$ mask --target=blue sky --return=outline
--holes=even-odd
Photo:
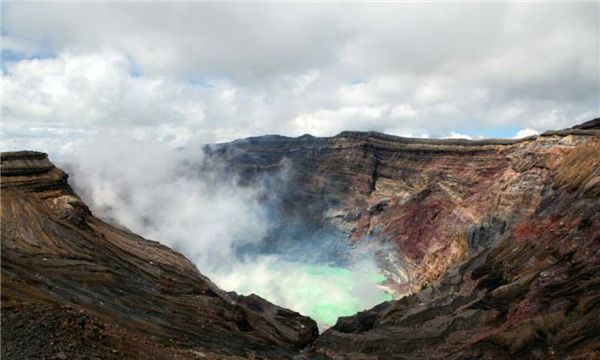
[[[451,3],[348,4],[342,7],[334,4],[152,3],[6,3],[2,3],[2,75],[3,85],[2,150],[28,148],[54,153],[76,152],[88,139],[113,132],[127,135],[130,139],[156,141],[176,147],[267,134],[331,136],[345,130],[374,130],[402,136],[427,137],[511,137],[569,126],[599,116],[599,3]]]

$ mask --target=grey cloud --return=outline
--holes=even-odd
[[[114,48],[131,56],[142,71],[152,74],[196,76],[235,76],[241,78],[262,76],[273,73],[277,74],[329,63],[334,61],[338,48],[343,42],[344,35],[328,13],[322,13],[317,9],[294,4],[275,6],[271,4],[159,3],[61,3],[5,4],[5,31],[11,34],[19,34],[26,39],[46,43],[53,51],[93,52],[107,47]]]
[[[117,128],[133,137],[159,140],[178,146],[193,142],[212,142],[265,133],[331,135],[343,130],[377,130],[402,135],[443,137],[466,131],[475,136],[481,128],[506,127],[539,131],[571,125],[599,114],[599,3],[446,3],[346,4],[326,4],[107,3],[3,3],[3,38],[8,49],[29,56],[37,50],[46,58],[4,62],[4,143],[11,147],[28,146],[44,147],[44,136],[39,129],[62,129],[65,143],[105,128]],[[48,132],[48,146],[54,146],[57,133]],[[104,71],[103,75],[94,77],[93,70]]]

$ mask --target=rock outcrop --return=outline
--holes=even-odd
[[[385,263],[390,254],[382,254],[382,264],[397,285],[395,290],[398,296],[419,290],[441,276],[448,266],[490,245],[507,230],[531,214],[550,193],[554,177],[560,174],[560,160],[571,153],[591,149],[592,155],[597,146],[599,130],[568,129],[517,140],[451,140],[402,138],[376,133],[344,132],[332,138],[263,136],[210,147],[206,152],[228,164],[231,171],[241,174],[243,179],[262,178],[262,174],[285,171],[288,176],[283,194],[283,211],[306,218],[306,222],[335,226],[353,242],[373,241],[393,247],[394,254],[389,263]],[[593,154],[587,161],[592,162],[598,159]]]
[[[586,130],[591,129],[600,129],[600,118],[596,118],[583,123],[577,125],[572,128],[575,129],[582,129]]]
[[[524,358],[592,358],[599,355],[599,325],[600,195],[600,133],[595,120],[571,129],[553,131],[519,140],[441,140],[400,138],[377,133],[345,132],[330,138],[299,137],[294,139],[276,136],[253,138],[211,147],[209,153],[228,162],[230,169],[251,179],[283,169],[290,176],[283,209],[291,209],[314,222],[336,226],[352,242],[381,244],[380,261],[390,280],[388,285],[399,299],[347,318],[341,318],[335,326],[321,335],[311,349],[312,355],[335,359]]]
[[[397,301],[385,303],[355,316],[340,319],[334,327],[322,335],[313,346],[313,352],[335,359],[375,358],[386,359],[593,359],[600,355],[600,212],[599,189],[600,163],[598,138],[589,140],[556,159],[551,169],[553,174],[541,189],[541,198],[530,212],[513,221],[494,242],[464,261],[452,265],[446,273],[426,289]]]
[[[2,153],[1,204],[2,248],[2,359],[106,359],[141,358],[147,359],[248,358],[288,359],[299,349],[312,342],[318,334],[315,321],[294,312],[274,305],[255,295],[243,296],[222,291],[199,272],[188,259],[164,246],[108,224],[94,217],[88,208],[69,187],[66,174],[51,163],[45,154],[36,152]]]

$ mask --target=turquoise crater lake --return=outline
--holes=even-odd
[[[335,324],[339,316],[348,316],[372,307],[386,300],[391,300],[392,296],[384,291],[380,285],[385,279],[384,275],[371,270],[374,267],[356,267],[348,268],[319,264],[312,264],[280,260],[274,257],[265,257],[254,261],[246,262],[225,273],[216,273],[212,275],[218,285],[225,289],[248,295],[254,293],[280,306],[286,307],[305,315],[309,316],[317,322],[321,331]]]

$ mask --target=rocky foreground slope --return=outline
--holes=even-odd
[[[1,214],[2,234],[2,359],[110,359],[137,358],[141,359],[204,358],[287,358],[314,340],[318,333],[315,322],[292,311],[278,307],[257,296],[242,296],[222,291],[200,273],[188,259],[166,247],[110,225],[94,217],[67,183],[67,175],[48,161],[46,154],[34,152],[2,153]]]
[[[334,229],[354,244],[372,244],[389,279],[388,286],[400,300],[383,303],[370,310],[342,319],[317,339],[315,322],[253,296],[245,297],[221,291],[182,256],[165,247],[97,220],[68,186],[65,174],[39,153],[26,152],[2,154],[2,357],[8,359],[41,358],[241,358],[353,359],[598,358],[600,349],[600,131],[597,119],[573,129],[552,132],[520,140],[430,140],[399,138],[376,133],[346,132],[331,138],[264,136],[207,148],[210,159],[226,163],[229,170],[240,174],[247,183],[264,180],[264,174],[286,174],[284,182],[270,185],[283,187],[281,206],[282,220],[299,217],[308,227]]]

